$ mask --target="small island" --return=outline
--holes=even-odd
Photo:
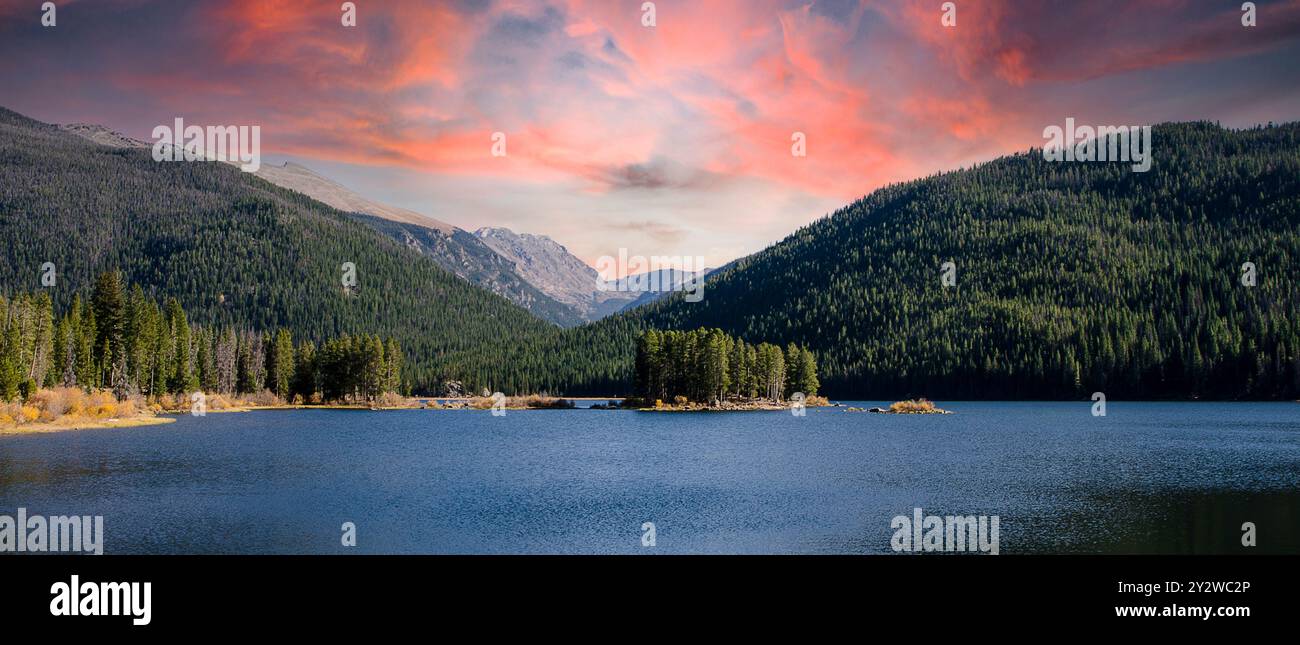
[[[864,412],[884,414],[953,414],[953,412],[936,407],[934,403],[924,398],[915,399],[896,402],[891,404],[889,408],[883,408],[877,407],[869,408],[847,407],[845,412]]]
[[[791,342],[785,349],[765,341],[754,345],[717,329],[701,328],[688,331],[646,330],[638,340],[634,368],[634,395],[624,401],[622,407],[646,411],[734,411],[781,410],[829,406],[829,400],[816,394],[820,386],[815,356],[810,350]]]

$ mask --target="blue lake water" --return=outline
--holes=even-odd
[[[928,515],[998,515],[1001,552],[1225,553],[1300,552],[1300,403],[1109,403],[1107,417],[1093,417],[1086,402],[944,402],[954,416],[901,416],[849,413],[840,408],[811,409],[802,418],[784,412],[662,413],[581,410],[511,411],[499,418],[485,411],[273,411],[186,416],[164,426],[0,436],[0,514],[103,515],[107,553],[892,553],[890,520],[919,506]],[[1242,522],[1256,523],[1258,546],[1249,550],[1240,544]],[[357,526],[357,547],[342,547],[340,525],[350,521]],[[655,523],[655,546],[641,546],[644,522]]]

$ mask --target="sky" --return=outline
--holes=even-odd
[[[1166,121],[1213,120],[1232,127],[1300,120],[1300,0],[1257,0],[1254,27],[1242,26],[1242,2],[1212,0],[955,0],[955,25],[946,26],[940,0],[656,0],[652,26],[644,0],[355,0],[356,26],[343,26],[342,2],[307,0],[57,0],[55,27],[43,27],[39,0],[0,0],[0,105],[46,122],[93,122],[148,141],[155,126],[181,118],[193,125],[260,125],[263,164],[294,160],[374,200],[405,207],[472,231],[484,225],[548,235],[591,265],[604,255],[702,256],[709,267],[755,252],[881,186],[956,169],[1044,144],[1043,129],[1072,117],[1082,125],[1143,125]],[[505,134],[505,156],[493,156],[493,134]],[[806,156],[792,154],[795,133],[802,133]]]

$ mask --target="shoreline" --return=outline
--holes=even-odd
[[[143,417],[105,419],[99,420],[75,421],[65,423],[53,422],[6,427],[0,427],[0,436],[52,433],[66,431],[104,429],[122,428],[169,424],[176,422],[175,418],[160,416],[141,416]]]
[[[82,430],[125,428],[169,424],[190,412],[162,410],[150,416],[72,421],[61,421],[0,427],[0,437]],[[211,414],[286,410],[327,410],[382,411],[419,410],[439,411],[448,410],[491,412],[491,408],[475,408],[462,405],[438,407],[420,405],[420,401],[446,401],[467,402],[471,399],[411,397],[409,405],[376,407],[354,404],[288,404],[243,406],[206,410]],[[717,407],[700,405],[649,407],[575,408],[507,406],[507,411],[528,411],[561,409],[574,410],[649,412],[751,412],[759,411],[782,412],[794,409],[791,405],[763,404],[762,405]],[[805,405],[806,408],[843,408],[847,412],[900,415],[955,414],[952,410],[937,409],[933,411],[892,411],[885,409],[846,407],[845,402],[829,402],[825,404]],[[1300,403],[1291,399],[1276,400],[1222,401],[1193,400],[1173,401],[1169,400],[1129,401],[1133,403],[1190,403],[1215,404],[1246,403]],[[563,397],[571,401],[621,401],[627,397]],[[1039,401],[1035,400],[1003,401],[971,400],[976,403],[994,402],[1035,403],[1039,402],[1080,403],[1077,401]]]
[[[687,406],[667,405],[659,407],[615,408],[629,411],[646,412],[755,412],[759,411],[768,412],[787,412],[796,408],[792,405],[786,405],[769,404],[765,405],[728,407],[710,406]],[[834,404],[824,405],[805,405],[804,409],[838,407]]]

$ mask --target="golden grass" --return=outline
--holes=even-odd
[[[0,431],[33,431],[130,425],[137,421],[151,422],[152,413],[140,397],[132,397],[118,401],[109,390],[86,392],[78,388],[65,388],[41,389],[34,393],[24,402],[0,403]]]
[[[216,412],[233,411],[254,408],[265,408],[284,407],[290,404],[267,389],[258,393],[227,396],[219,394],[206,394],[203,400],[206,412]],[[194,404],[191,394],[163,394],[154,398],[150,408],[159,413],[190,413]]]
[[[82,420],[63,419],[53,423],[35,423],[18,426],[8,426],[0,425],[0,436],[7,435],[44,433],[74,430],[134,427],[173,423],[177,419],[170,417],[137,417],[128,419]]]
[[[924,398],[896,402],[890,405],[890,411],[896,413],[925,413],[934,411],[935,407],[934,403]]]

